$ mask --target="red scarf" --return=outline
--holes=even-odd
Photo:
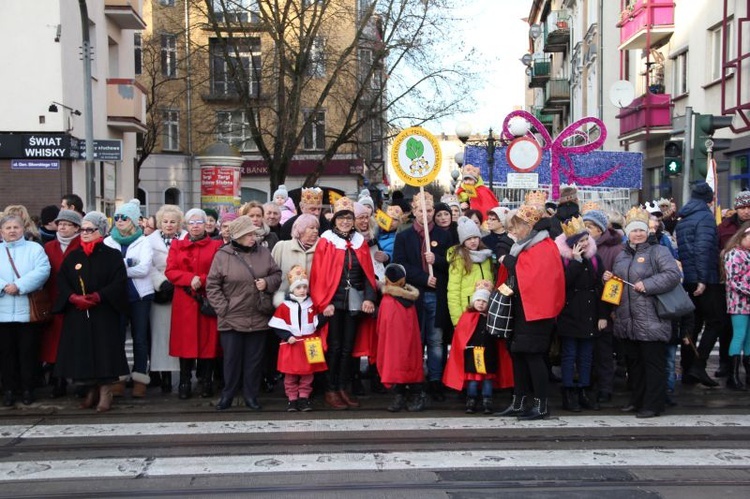
[[[86,256],[90,256],[94,250],[96,246],[102,242],[104,238],[100,237],[94,241],[88,242],[81,241],[81,247],[86,255]]]
[[[412,225],[414,229],[420,240],[420,247],[421,249],[420,254],[422,263],[422,267],[425,272],[428,272],[429,267],[425,259],[425,254],[429,249],[426,244],[425,235],[425,230],[423,224],[415,218]],[[432,231],[434,224],[433,222],[428,222],[428,231]]]

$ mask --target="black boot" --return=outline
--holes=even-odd
[[[526,400],[525,396],[521,397],[514,394],[510,405],[502,411],[494,413],[493,415],[499,417],[513,417],[520,416],[524,411],[524,404]]]
[[[728,362],[725,360],[720,360],[719,367],[714,373],[714,377],[720,378],[724,377],[728,377],[732,375],[732,365],[733,365],[731,357]]]
[[[466,404],[466,408],[465,413],[468,414],[472,414],[476,413],[477,405],[477,399],[473,397],[467,397]]]
[[[419,387],[414,390],[415,392],[407,406],[408,411],[413,412],[421,412],[425,410],[427,402],[427,396],[426,392]]]
[[[165,394],[172,392],[172,373],[169,371],[161,372],[161,392]]]
[[[446,400],[441,381],[438,380],[434,381],[429,381],[429,387],[430,395],[434,401],[442,402]]]
[[[66,378],[62,377],[55,377],[53,380],[53,386],[51,396],[53,398],[57,398],[65,396],[67,392],[67,382]]]
[[[745,384],[750,387],[750,357],[746,356],[745,354],[742,358],[742,363],[744,367],[745,371]]]
[[[392,402],[386,409],[390,412],[398,412],[406,408],[407,402],[405,394],[405,389],[404,385],[396,385],[393,390],[395,394],[394,398]]]
[[[493,413],[493,401],[491,397],[484,397],[482,400],[483,413],[486,415],[489,415]]]
[[[196,374],[199,381],[198,383],[200,398],[209,398],[213,396],[214,392],[213,381],[214,363],[214,359],[198,359],[197,363]]]
[[[532,405],[528,411],[518,417],[518,421],[522,421],[544,419],[549,415],[547,399],[534,398]]]
[[[597,400],[589,396],[589,392],[587,387],[582,387],[578,389],[578,400],[581,408],[588,410],[601,410]]]
[[[687,374],[687,376],[708,387],[716,387],[720,385],[710,377],[707,373],[705,369],[706,365],[706,361],[702,359],[695,359]]]
[[[745,386],[742,381],[740,374],[741,356],[736,355],[731,357],[731,369],[729,375],[727,379],[727,387],[734,390],[745,390]]]
[[[369,367],[370,390],[372,392],[370,393],[383,394],[387,393],[387,389],[382,383],[376,366],[374,364]]]
[[[365,389],[362,380],[362,373],[358,368],[354,373],[352,379],[351,390],[354,395],[361,396],[365,396]],[[358,357],[356,360],[359,361]]]
[[[178,397],[182,400],[188,399],[191,397],[192,373],[193,359],[188,359],[180,358],[180,380],[178,390]]]
[[[578,395],[576,388],[572,387],[563,387],[563,409],[573,412],[581,412],[581,408]]]

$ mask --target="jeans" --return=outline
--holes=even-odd
[[[667,391],[670,393],[674,391],[676,380],[675,368],[675,364],[676,354],[678,346],[674,345],[668,344],[666,348],[666,355],[667,383]]]
[[[562,383],[564,387],[570,388],[574,387],[574,376],[577,366],[578,374],[578,386],[583,387],[589,387],[591,383],[591,373],[593,361],[594,338],[577,338],[561,336],[561,365]]]
[[[443,336],[442,329],[435,326],[435,322],[437,303],[436,293],[427,291],[423,294],[420,311],[418,309],[418,315],[422,344],[427,350],[427,377],[428,381],[440,381],[442,378],[443,366]]]
[[[750,315],[731,315],[731,320],[733,328],[733,333],[731,343],[729,349],[729,356],[735,356],[740,355],[744,352],[746,356],[750,355]]]
[[[483,398],[491,398],[493,394],[493,381],[490,379],[486,379],[481,381],[481,394]],[[467,382],[467,396],[470,398],[477,398],[479,394],[479,389],[480,381],[476,380],[472,380]]]
[[[143,374],[148,374],[149,340],[150,316],[153,295],[149,295],[140,300],[130,302],[130,314],[127,316],[121,316],[121,334],[124,342],[126,335],[126,329],[129,322],[133,344],[134,365],[132,371]]]

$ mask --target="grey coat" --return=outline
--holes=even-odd
[[[655,341],[668,342],[671,337],[671,321],[659,318],[656,312],[656,295],[670,290],[680,284],[681,275],[674,258],[666,247],[644,243],[638,245],[635,250],[628,244],[616,258],[612,273],[631,283],[643,282],[646,292],[641,294],[628,285],[624,286],[621,303],[615,310],[614,333],[615,337],[634,341]]]

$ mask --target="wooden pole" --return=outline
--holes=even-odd
[[[428,221],[426,211],[425,195],[423,186],[420,186],[420,194],[423,202],[423,206],[422,213],[423,217],[422,223],[424,228],[425,244],[426,251],[431,251],[431,247],[429,233]],[[432,277],[434,276],[432,264],[428,264],[428,268],[429,276]]]

